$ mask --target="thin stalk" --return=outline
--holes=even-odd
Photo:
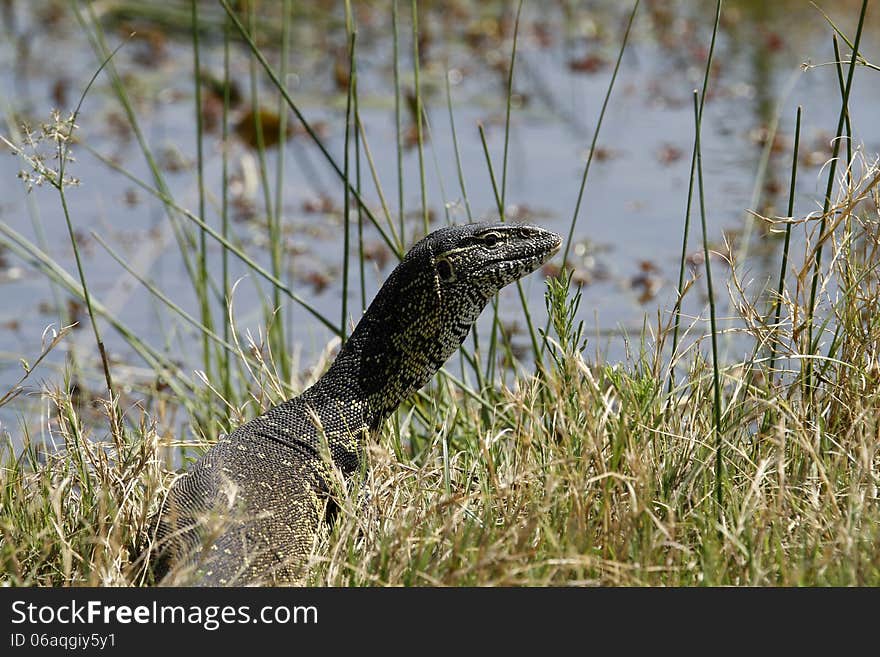
[[[834,185],[841,137],[848,112],[848,104],[852,85],[868,0],[863,0],[852,51],[838,122],[824,200],[822,217],[820,223],[818,241],[814,254],[814,263],[806,321],[807,325],[807,353],[811,355],[816,351],[813,342],[813,335],[815,308],[825,235],[828,214],[831,206],[831,197]],[[807,358],[806,364],[805,378],[808,389],[812,390],[813,386],[812,375],[812,360]]]
[[[492,329],[490,333],[490,342],[488,352],[488,368],[487,379],[494,380],[495,365],[497,346],[497,328],[499,324],[497,295],[492,300],[493,317],[491,325]],[[486,161],[497,209],[500,217],[503,217],[503,206],[494,173],[494,169],[492,165],[484,130],[482,123],[479,123],[478,129],[484,154]]]
[[[64,139],[58,141],[58,175],[53,184],[58,192],[74,256],[85,305],[100,356],[109,398],[111,431],[117,442],[121,440],[122,427],[117,405],[109,362],[96,318],[82,263],[78,242],[67,202],[65,191],[65,170],[71,142],[81,108],[89,91],[97,78],[123,44],[121,44],[107,56],[92,76],[82,92],[68,123],[67,133]]]
[[[478,123],[478,130],[484,154],[486,160],[492,188],[499,216],[503,220],[504,215],[503,204],[492,165],[484,129],[482,123]]]
[[[150,171],[156,188],[161,192],[160,198],[171,199],[172,195],[161,170],[148,144],[124,84],[111,59],[108,58],[106,68],[114,93],[122,108]],[[192,252],[196,247],[195,236],[172,210],[171,205],[165,200],[162,207],[173,230],[184,267],[197,295],[199,291],[197,282],[198,276],[196,265],[192,260]],[[88,17],[88,22],[76,1],[71,4],[78,23],[85,32],[97,56],[103,58],[108,57],[109,51],[104,35],[102,25],[96,14],[95,6],[90,3],[84,7]],[[197,412],[191,403],[185,403],[186,408],[192,413]]]
[[[446,222],[447,224],[451,223],[451,219],[449,209],[449,204],[437,153],[436,142],[434,139],[430,121],[426,111],[421,115],[430,145],[431,144],[430,150],[434,167],[434,172],[439,189]]]
[[[604,117],[616,79],[629,36],[640,1],[636,0],[630,15],[609,85],[606,92],[597,122],[581,181],[578,193],[573,216],[569,229],[563,253],[563,264],[567,261],[570,250],[583,196],[599,134]]]
[[[446,92],[451,134],[455,155],[457,172],[459,184],[467,216],[469,221],[473,221],[473,219],[464,178],[460,151],[456,133],[448,71],[447,71],[446,80]]]
[[[568,259],[579,215],[586,184],[601,128],[622,59],[640,2],[640,0],[636,0],[628,20],[621,45],[607,90],[600,111],[581,181],[574,210],[573,216],[565,242],[562,259],[563,267],[565,267]],[[549,316],[544,331],[545,336],[550,329],[550,319]],[[542,350],[546,348],[546,340],[541,345]]]
[[[400,81],[399,46],[398,0],[393,0],[392,5],[393,46],[395,102],[396,153],[398,180],[398,214],[400,243],[402,248],[405,240],[404,203],[403,143],[402,134],[401,101]]]
[[[221,169],[221,231],[224,238],[229,240],[229,161],[229,110],[231,102],[230,49],[230,27],[228,17],[224,17],[224,85],[222,114]],[[231,293],[228,250],[224,247],[221,251],[221,270],[223,295],[224,319],[228,316]],[[221,353],[222,363],[222,383],[225,400],[232,400],[231,363],[231,356],[225,351]],[[224,342],[230,342],[230,322],[226,319],[222,320]]]
[[[418,14],[418,0],[411,0],[413,47],[413,59],[415,98],[415,115],[417,134],[420,182],[423,225],[424,234],[429,233],[429,211],[427,198],[424,161],[423,124],[422,116],[423,110],[420,82],[419,39]]]
[[[249,62],[249,69],[251,100],[258,166],[270,244],[270,262],[273,275],[280,280],[282,275],[281,254],[281,236],[279,208],[273,208],[266,155],[265,137],[262,118],[256,62],[252,57]],[[277,360],[281,362],[281,376],[285,381],[289,380],[283,372],[289,372],[290,367],[286,353],[286,342],[284,338],[284,323],[277,315],[280,311],[282,304],[280,290],[272,287],[272,306],[266,317],[270,347]],[[248,12],[250,31],[254,35],[257,29],[256,12],[256,3],[250,3]],[[278,150],[283,150],[284,134],[279,133]]]
[[[349,259],[350,239],[349,204],[350,174],[349,166],[350,156],[350,149],[352,101],[355,74],[353,66],[356,38],[356,32],[351,30],[349,46],[349,74],[345,121],[343,178],[344,188],[342,211],[343,229],[342,298],[341,315],[342,342],[345,342],[347,335],[348,312]]]
[[[497,297],[493,297],[492,302],[493,311],[492,330],[490,334],[489,359],[489,374],[487,378],[491,381],[494,377],[494,363],[498,340],[497,336],[501,326],[499,316],[499,307]],[[479,124],[478,129],[497,206],[503,222],[503,206],[489,152],[483,126]],[[539,359],[540,349],[534,330],[531,318],[522,288],[518,286],[519,294],[525,317],[536,355]],[[505,340],[506,352],[511,362],[514,360],[510,340]]]
[[[358,221],[358,244],[361,315],[366,311],[366,300],[364,234],[364,222],[362,210],[359,206],[357,211]],[[354,136],[355,158],[355,172],[356,186],[359,194],[362,193],[361,148],[360,131],[356,128],[360,123],[357,94],[355,89],[354,102],[354,109],[355,123]]]
[[[360,141],[363,146],[363,151],[368,163],[375,188],[393,239],[398,244],[401,251],[404,246],[399,235],[397,234],[387,202],[384,195],[381,183],[379,179],[363,124],[357,115],[356,120],[360,137]]]
[[[674,366],[678,347],[680,324],[680,310],[683,299],[685,270],[687,257],[687,247],[689,234],[697,153],[696,141],[693,147],[683,233],[676,301],[673,311],[673,329],[670,362],[670,378],[668,384],[668,392],[671,393],[674,382]],[[712,34],[704,74],[698,110],[701,121],[709,79],[719,25],[722,6],[722,0],[717,0]]]
[[[842,276],[847,283],[851,282],[852,272],[851,224],[851,217],[848,216],[845,220],[844,237],[841,242],[846,254],[844,259]],[[845,121],[846,154],[845,185],[849,188],[853,186],[852,167],[853,163],[852,142],[852,130],[848,108],[846,108]],[[837,74],[839,88],[842,98],[845,88],[839,46],[836,34],[833,34],[833,42],[835,67]],[[829,345],[827,354],[829,358],[833,356],[837,345],[837,332],[841,328],[838,326],[834,338]]]
[[[447,70],[446,81],[446,92],[448,113],[455,156],[458,180],[468,220],[473,221],[472,213],[468,197],[463,170],[460,150],[456,133],[449,77]],[[481,367],[479,340],[479,332],[474,328],[471,332],[474,348],[473,358],[469,361],[476,375],[479,390],[483,390],[485,386],[485,381]]]
[[[191,8],[195,104],[197,165],[198,205],[198,215],[204,219],[206,215],[203,141],[201,71],[200,58],[198,0],[190,0]],[[208,330],[212,330],[213,325],[207,291],[208,284],[207,255],[207,241],[205,231],[200,229],[197,260],[198,265],[196,286],[201,322]],[[211,379],[212,362],[210,346],[207,336],[202,333],[202,353],[203,367],[207,377]]]
[[[132,131],[149,168],[157,189],[161,191],[164,197],[171,198],[170,190],[143,133],[138,119],[121,78],[112,61],[108,58],[106,68],[115,94],[122,107]],[[91,23],[87,23],[79,8],[79,4],[75,2],[71,4],[78,22],[86,33],[95,52],[102,58],[107,58],[110,51],[106,43],[100,21],[96,15],[94,6],[90,4],[85,6]],[[196,288],[197,273],[190,254],[190,249],[195,248],[195,239],[185,228],[165,203],[166,215],[174,231],[181,257],[191,282]]]
[[[837,35],[852,49],[855,49],[851,40],[847,36],[831,19],[816,3],[811,1],[810,4],[821,13]],[[880,67],[871,63],[861,55],[859,53],[857,62],[867,68],[880,71]]]
[[[340,329],[288,286],[261,266],[231,242],[190,212],[180,207],[183,216],[199,226],[204,227],[209,236],[210,236],[236,256],[240,260],[272,285],[276,287],[286,296],[301,306],[335,335],[341,335]]]
[[[508,71],[504,143],[502,161],[502,177],[500,198],[501,210],[500,220],[505,222],[507,171],[513,84],[514,64],[515,64],[521,11],[523,2],[520,0],[518,6],[514,24],[514,30],[510,62]],[[539,339],[533,325],[528,305],[521,281],[517,279],[516,286],[532,346],[539,370],[541,369],[542,357],[542,352]]]
[[[847,149],[847,167],[846,171],[848,184],[852,184],[852,174],[851,170],[852,158],[852,132],[848,108],[846,108],[845,117],[845,130]],[[835,68],[837,75],[840,93],[842,98],[845,92],[845,83],[841,63],[841,56],[836,33],[832,37],[834,53]]]
[[[180,399],[189,399],[194,390],[194,385],[183,373],[178,365],[145,343],[130,329],[116,318],[116,315],[103,306],[98,300],[90,297],[89,303],[95,313],[101,316],[122,335],[135,352],[139,354],[149,366],[162,376],[173,374],[174,378],[169,377],[169,384]],[[85,301],[85,292],[82,285],[56,263],[51,257],[6,224],[0,221],[0,232],[7,238],[0,238],[0,243],[21,258],[30,261],[48,277],[75,297]],[[185,390],[174,379],[186,385]]]
[[[212,341],[225,350],[228,354],[237,354],[238,350],[231,342],[224,337],[219,335],[211,328],[205,325],[182,308],[171,299],[155,284],[141,275],[130,266],[125,257],[119,254],[96,232],[92,231],[91,236],[107,251],[109,255],[157,299],[199,332],[199,334]]]
[[[358,194],[362,193],[361,161],[360,152],[360,121],[357,88],[357,60],[353,45],[350,60],[350,79],[352,112],[354,116],[353,125],[355,156],[355,183]],[[361,309],[361,315],[366,311],[365,265],[363,231],[363,214],[359,205],[357,214],[358,220],[358,257]],[[349,35],[354,34],[354,18],[350,1],[346,0],[345,5],[346,29]],[[348,134],[349,128],[348,122],[345,128]]]
[[[783,110],[788,104],[789,97],[802,72],[800,70],[793,73],[781,91],[770,121],[767,127],[766,139],[759,158],[748,207],[757,208],[761,202],[766,174],[773,152],[773,148]],[[750,247],[753,241],[751,237],[754,226],[755,216],[747,211],[745,215],[745,226],[739,240],[740,244],[734,259],[734,264],[744,262],[748,256]]]
[[[695,89],[693,99],[696,134],[695,142],[697,158],[697,174],[699,194],[701,223],[703,235],[703,246],[709,306],[712,354],[713,358],[713,411],[715,442],[715,495],[718,513],[719,526],[722,520],[723,499],[722,480],[722,465],[721,399],[720,380],[720,364],[718,360],[716,313],[710,262],[705,206],[705,198],[702,171],[702,162],[700,142],[701,124],[701,117],[699,105],[699,92]]]
[[[341,333],[339,328],[287,285],[269,272],[223,235],[189,211],[176,203],[171,197],[150,186],[111,160],[90,149],[88,149],[106,165],[120,173],[133,183],[162,202],[199,227],[204,228],[207,234],[270,284],[276,286],[287,297],[302,307],[335,335],[340,337]]]
[[[25,193],[25,201],[38,246],[44,251],[49,252],[49,245],[44,225],[36,198],[33,194]],[[72,324],[71,313],[67,304],[63,303],[62,290],[57,286],[50,282],[53,305],[57,312],[61,327]],[[9,130],[13,143],[23,143],[23,137],[15,119],[11,106],[4,100],[4,106],[5,124]],[[71,372],[77,372],[79,368],[75,348],[71,347],[67,353]]]
[[[280,279],[283,275],[282,255],[283,239],[282,223],[284,191],[285,153],[285,138],[287,133],[288,113],[283,100],[279,95],[277,112],[279,117],[278,131],[279,137],[276,170],[274,211],[274,221],[270,222],[270,240],[273,271]],[[290,48],[290,0],[283,0],[282,7],[281,60],[280,73],[282,82],[286,83]],[[282,328],[284,324],[282,319],[278,323],[278,337],[281,343],[277,345],[281,350],[280,354],[282,379],[289,385],[292,377],[291,362],[286,349],[287,345]],[[273,302],[277,307],[281,305],[280,295],[273,289]],[[285,312],[289,319],[292,314],[292,307],[288,306]]]
[[[71,245],[74,254],[77,271],[82,288],[84,301],[87,310],[101,360],[109,397],[111,417],[111,432],[118,441],[121,437],[121,419],[118,415],[116,407],[116,398],[110,368],[109,360],[107,356],[104,343],[101,337],[94,311],[91,297],[85,276],[76,236],[73,227],[62,181],[57,188],[59,195]],[[59,171],[59,179],[63,181],[63,159]]]
[[[521,11],[523,0],[519,0],[514,25],[514,31],[511,55],[508,73],[504,142],[502,164],[501,195],[501,203],[503,208],[506,207],[506,189],[510,125],[514,68],[514,64],[516,59],[516,54]],[[502,211],[501,220],[504,221],[504,214]]]
[[[781,314],[785,275],[787,270],[792,225],[789,221],[786,225],[780,272],[775,303],[774,332],[778,332]],[[797,110],[789,194],[787,210],[787,217],[793,217],[798,158],[800,133],[802,113],[802,107],[798,106]],[[768,381],[772,381],[777,351],[778,342],[774,339],[771,344],[771,351],[768,366]]]
[[[353,91],[354,131],[355,166],[355,185],[359,195],[363,193],[362,182],[361,153],[361,142],[360,119],[357,86],[357,60],[353,54],[352,63]],[[367,301],[366,297],[364,235],[364,219],[362,209],[358,204],[357,212],[358,226],[358,252],[361,310],[361,316],[366,311]]]
[[[41,352],[33,362],[29,362],[20,378],[4,393],[0,395],[0,408],[9,403],[25,391],[23,384],[37,368],[39,365],[49,354],[74,328],[68,325],[63,325],[55,334],[48,346],[43,346]]]
[[[261,65],[272,82],[282,95],[289,108],[293,111],[314,144],[327,162],[340,179],[344,179],[344,174],[341,168],[336,162],[292,98],[274,70],[258,47],[249,33],[230,6],[228,0],[218,0],[248,46]],[[387,245],[398,258],[402,258],[403,254],[401,249],[393,242],[359,193],[350,186],[349,191],[362,208],[365,215],[371,222]]]

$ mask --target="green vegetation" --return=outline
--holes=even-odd
[[[522,313],[531,333],[532,355],[517,372],[498,372],[497,362],[517,360],[496,315],[489,332],[461,349],[462,376],[445,369],[386,425],[378,442],[368,446],[370,503],[361,509],[359,490],[342,491],[336,523],[316,548],[307,583],[321,585],[880,585],[880,229],[880,170],[877,159],[836,138],[824,197],[815,199],[818,213],[793,215],[801,115],[798,107],[787,217],[759,219],[785,238],[778,277],[756,295],[732,247],[719,254],[706,230],[700,130],[706,89],[711,83],[710,49],[702,89],[696,89],[694,146],[683,240],[679,297],[708,291],[706,316],[688,319],[676,308],[634,338],[627,359],[613,365],[593,363],[586,357],[587,336],[579,316],[581,295],[566,268],[546,282],[547,321],[530,318],[521,289]],[[91,5],[72,4],[81,29],[88,35],[115,95],[150,166],[151,181],[122,173],[163,204],[199,307],[194,317],[146,278],[138,279],[155,299],[194,329],[192,349],[203,358],[199,380],[115,318],[91,292],[82,268],[72,277],[42,249],[0,221],[0,243],[88,309],[106,388],[97,405],[82,404],[72,363],[63,385],[45,395],[57,430],[54,445],[38,444],[25,434],[4,446],[0,481],[0,585],[120,585],[152,583],[143,557],[150,517],[175,476],[175,466],[245,419],[305,388],[326,365],[336,343],[302,376],[280,306],[291,301],[343,338],[351,309],[343,305],[339,322],[324,316],[284,280],[279,249],[284,159],[264,157],[269,144],[288,129],[253,111],[252,118],[267,234],[272,235],[271,271],[264,268],[230,235],[226,164],[219,216],[207,220],[201,116],[197,111],[199,214],[188,211],[168,190]],[[336,174],[346,203],[345,244],[356,241],[360,267],[343,266],[345,290],[355,274],[364,288],[363,224],[372,224],[397,257],[417,235],[404,235],[403,216],[392,216],[378,181],[358,109],[356,4],[347,5],[346,158],[340,167],[262,52],[257,34],[276,27],[222,0],[217,5],[192,7],[191,35],[199,83],[199,20],[206,20],[252,52],[251,105],[258,108],[256,75],[268,75],[285,110],[290,110]],[[77,258],[77,235],[64,189],[75,182],[65,168],[76,132],[76,114],[57,116],[39,132],[10,137],[6,144],[24,159],[27,185],[47,183],[57,190]],[[155,376],[142,404],[120,404],[120,375],[103,353],[98,318],[118,331]],[[234,290],[226,260],[239,259],[264,288],[263,334],[242,336],[231,318]],[[875,76],[877,67],[858,53],[867,0],[852,38],[829,21],[831,31],[850,48],[837,63],[840,90],[837,138],[853,134],[847,109],[856,66]],[[700,203],[703,260],[689,281],[685,276],[691,201]],[[424,201],[429,125],[416,82],[414,99],[420,190]],[[708,268],[724,258],[728,264],[726,286],[735,321],[716,321],[715,306],[724,286]],[[507,175],[507,135],[500,167],[485,153],[502,217]],[[394,68],[399,189],[403,188],[400,69]],[[41,356],[27,365],[20,384],[0,394],[0,407],[9,404],[39,371]],[[602,121],[596,127],[565,249],[567,255]],[[366,203],[361,161],[368,163],[382,211]],[[748,355],[738,361],[719,353],[718,344],[733,334]],[[232,97],[228,57],[221,92],[225,136]],[[635,1],[603,107],[607,105],[639,4]],[[403,42],[398,3],[393,1],[395,64]],[[210,272],[206,257],[209,246],[222,249],[223,272]],[[48,338],[44,355],[69,336],[66,329]],[[792,252],[794,231],[803,231],[803,253]],[[33,154],[47,145],[58,155],[55,160]],[[181,415],[189,429],[196,442],[180,435]],[[453,99],[447,86],[449,120],[455,124]],[[511,110],[512,80],[507,86],[507,125]],[[513,77],[516,37],[507,69]],[[287,44],[290,36],[284,28],[275,37]],[[458,178],[468,212],[465,178]],[[427,226],[427,206],[418,215]]]

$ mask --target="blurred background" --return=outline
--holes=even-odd
[[[505,202],[508,220],[528,220],[568,234],[589,149],[632,7],[628,1],[523,2],[510,95],[508,86],[517,2],[418,2],[419,87],[425,111],[423,161],[428,216],[433,226],[499,216],[478,128],[482,124],[496,176],[501,175],[508,96],[511,110]],[[694,132],[692,90],[701,87],[714,18],[713,2],[642,0],[596,146],[570,253],[573,281],[583,286],[582,313],[592,359],[615,361],[627,356],[627,338],[637,340],[645,324],[667,323],[675,301]],[[197,138],[200,119],[205,157],[206,223],[218,227],[223,186],[221,165],[225,11],[215,1],[198,3],[202,107],[196,107],[191,2],[1,0],[0,13],[0,134],[19,145],[57,110],[67,116],[103,59],[95,45],[99,33],[111,50],[122,44],[113,59],[141,133],[176,204],[198,213]],[[758,292],[778,272],[781,237],[751,218],[748,208],[767,216],[785,215],[796,106],[804,106],[795,214],[816,211],[825,189],[820,167],[829,159],[841,99],[829,24],[819,9],[807,0],[726,0],[703,117],[703,157],[709,242],[720,254],[744,254],[737,266]],[[192,314],[199,307],[163,204],[132,181],[155,182],[132,122],[105,72],[98,76],[83,105],[67,174],[80,181],[66,191],[91,293],[124,325],[191,375],[200,364],[199,336],[117,263],[93,235],[98,234],[137,272]],[[279,94],[233,30],[230,51],[229,203],[235,244],[268,269],[270,244],[262,167],[274,173],[283,161],[283,190],[270,196],[281,228],[282,279],[321,313],[339,322],[343,290],[343,185],[292,113],[282,128]],[[373,166],[396,227],[403,204],[402,238],[407,247],[424,233],[415,98],[411,2],[399,2],[398,80],[396,85],[391,1],[354,2],[358,109]],[[64,367],[72,350],[81,369],[76,385],[99,394],[103,375],[82,305],[51,284],[33,263],[0,246],[0,395],[22,376],[20,359],[34,361],[49,325],[80,322],[27,382],[27,392],[0,409],[0,434],[35,431],[46,411],[40,388],[65,385]],[[252,8],[258,44],[275,70],[286,69],[285,86],[338,164],[343,162],[349,71],[349,36],[343,2],[299,1],[290,5],[288,45],[282,49],[282,2],[257,2]],[[21,234],[75,277],[76,269],[57,191],[45,184],[28,192],[18,173],[28,166],[5,145],[0,145],[0,222]],[[870,157],[880,151],[880,72],[858,66],[849,103],[855,146]],[[311,367],[334,336],[302,308],[284,299],[280,313],[295,372]],[[264,328],[270,287],[233,258],[236,324],[241,333]],[[156,377],[119,333],[105,327],[104,337],[118,382],[136,404]],[[367,303],[397,260],[375,228],[363,228],[364,293]],[[515,288],[502,293],[501,322],[525,370],[533,370]],[[861,2],[819,3],[843,33],[853,35]],[[880,50],[880,12],[869,10],[860,50],[870,61]],[[538,326],[545,324],[542,278],[524,280],[525,297]],[[363,148],[360,160],[363,198],[379,217],[382,206]],[[686,252],[695,276],[703,257],[696,211]],[[363,301],[359,284],[348,285],[348,321],[357,322]],[[705,294],[689,295],[682,310],[693,317],[703,312]],[[402,172],[399,177],[395,89],[400,90]],[[208,242],[208,270],[217,277],[222,248]],[[719,256],[716,288],[723,291],[728,272]],[[255,112],[261,116],[263,150],[253,129]],[[553,275],[562,264],[559,256],[542,274]],[[353,240],[349,256],[356,268],[359,244]]]

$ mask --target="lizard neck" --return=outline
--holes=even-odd
[[[313,387],[312,393],[339,400],[352,405],[352,415],[356,414],[373,432],[413,393],[424,386],[461,344],[474,321],[487,302],[487,297],[475,295],[454,306],[443,303],[430,249],[416,247],[388,278],[327,372]]]

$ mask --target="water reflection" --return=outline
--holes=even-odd
[[[644,1],[596,151],[571,261],[585,293],[581,312],[596,338],[593,346],[612,361],[623,357],[622,329],[638,334],[645,316],[666,315],[673,306],[693,136],[690,96],[701,83],[713,15],[713,3]],[[834,66],[799,72],[802,62],[831,62],[830,26],[808,2],[727,1],[709,90],[703,136],[710,242],[724,253],[726,240],[750,258],[744,264],[758,283],[778,268],[777,240],[749,218],[748,207],[767,215],[784,213],[795,106],[804,105],[802,171],[797,196],[799,211],[810,211],[819,193],[818,170],[830,154],[828,138],[836,123],[839,89]],[[515,66],[506,200],[511,213],[565,232],[572,218],[580,175],[630,7],[619,2],[525,3]],[[192,313],[197,304],[174,240],[174,227],[161,204],[107,162],[154,186],[155,180],[134,132],[106,77],[101,77],[82,114],[75,172],[84,184],[70,193],[74,219],[87,251],[87,275],[95,293],[127,327],[191,371],[199,366],[192,332],[128,276],[90,236],[94,230],[128,258],[135,269]],[[434,223],[497,215],[495,199],[476,125],[484,126],[494,167],[501,171],[507,88],[516,3],[459,2],[420,2],[419,64],[425,114],[425,181],[429,216]],[[254,148],[259,118],[269,172],[285,161],[280,209],[284,279],[326,316],[338,317],[342,291],[342,185],[292,116],[281,127],[278,97],[258,74],[259,105],[251,104],[251,65],[243,44],[232,47],[233,105],[229,192],[236,242],[262,265],[270,265],[266,196]],[[197,208],[192,58],[188,3],[107,3],[94,5],[111,46],[135,34],[114,60],[169,193],[183,208]],[[408,243],[421,234],[422,216],[409,13],[401,6],[401,85],[403,104],[403,192],[398,189],[390,3],[357,4],[359,110],[375,173],[362,154],[360,162],[365,199],[380,217],[384,201]],[[4,134],[46,120],[52,107],[67,108],[98,65],[86,34],[64,2],[1,2],[0,101]],[[337,2],[296,2],[286,83],[338,163],[342,161],[345,103],[348,81],[345,21]],[[37,353],[45,325],[69,323],[79,312],[32,267],[0,247],[0,388],[18,380],[20,356]],[[22,163],[10,156],[0,158],[0,220],[29,237],[70,272],[74,266],[57,197],[42,189],[27,197],[16,177]],[[218,226],[221,197],[222,9],[209,1],[201,4],[208,199],[207,222]],[[872,153],[880,147],[880,125],[873,117],[880,100],[877,72],[858,70],[850,106],[856,141]],[[288,339],[301,345],[301,366],[311,364],[331,335],[300,308],[287,304],[282,313]],[[267,286],[238,262],[231,262],[231,278],[246,276],[235,299],[241,327],[261,325]],[[394,262],[377,231],[364,227],[365,295],[370,298]],[[277,67],[281,3],[262,3],[256,20],[260,43]],[[125,364],[133,386],[148,376],[124,340],[110,331],[106,339],[116,362]],[[841,30],[852,32],[860,3],[847,1],[832,7]],[[79,330],[64,348],[76,346],[81,362],[97,365],[88,335]],[[466,200],[462,191],[445,97],[449,79]],[[534,314],[543,316],[542,282],[533,276],[525,287]],[[870,15],[862,48],[877,53],[878,15]],[[45,380],[60,382],[64,357],[60,349],[45,366]],[[501,303],[506,324],[513,326],[519,304],[508,290]],[[353,320],[363,304],[359,284],[348,287]],[[28,399],[0,410],[7,430]],[[702,312],[702,296],[688,297],[683,311],[694,316]],[[689,259],[702,258],[698,234],[692,233]],[[210,271],[220,271],[220,249],[211,246]],[[527,338],[513,334],[514,345],[527,350]],[[373,186],[373,174],[382,184],[384,200]]]

